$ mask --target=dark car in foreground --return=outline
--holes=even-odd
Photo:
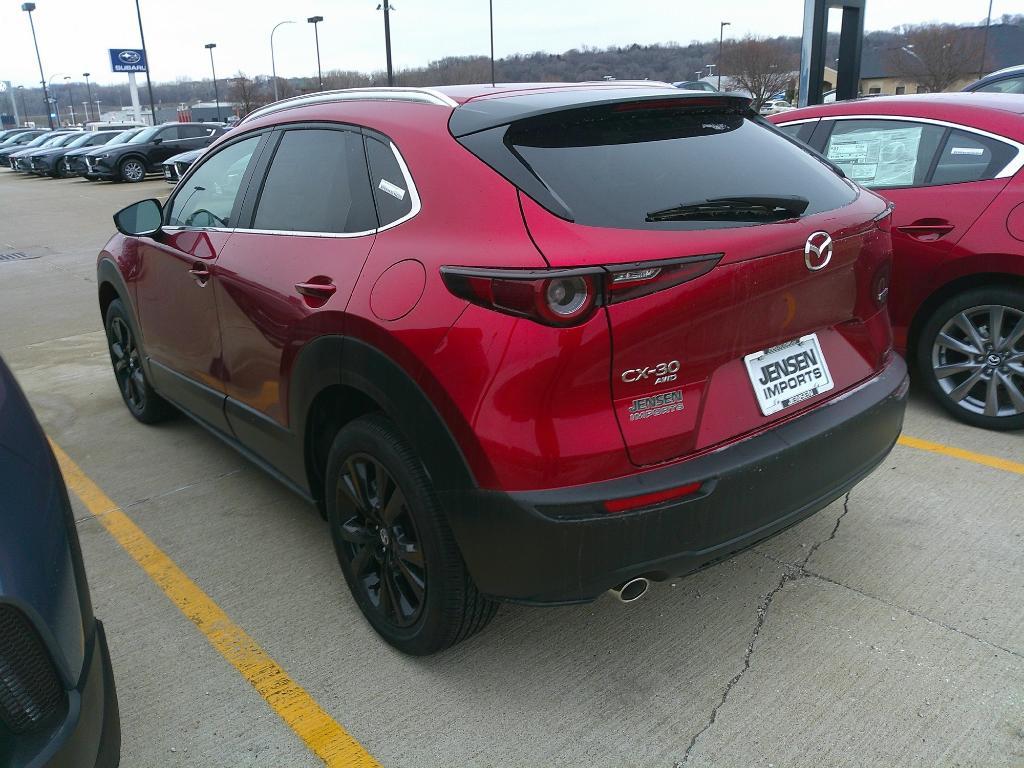
[[[110,148],[125,143],[146,128],[142,127],[133,127],[131,128],[123,129],[101,147],[86,147],[69,151],[64,158],[65,171],[66,175],[82,176],[90,180],[96,180],[99,178],[88,173],[87,158],[96,154],[108,152]]]
[[[908,384],[904,362],[892,350],[886,299],[891,249],[888,204],[764,122],[742,96],[682,91],[669,85],[612,83],[602,85],[465,86],[358,90],[310,94],[256,110],[196,161],[165,202],[142,200],[115,215],[118,231],[97,258],[98,296],[117,386],[135,419],[150,424],[177,407],[324,510],[343,574],[366,619],[387,641],[407,653],[429,654],[466,638],[489,622],[499,600],[550,606],[593,600],[610,589],[626,601],[641,597],[650,581],[690,573],[793,525],[843,495],[884,460],[901,430]]]
[[[773,116],[771,120],[792,137],[805,142],[842,168],[848,176],[895,203],[893,226],[894,267],[890,301],[896,347],[916,363],[917,374],[939,403],[958,419],[976,426],[995,429],[1024,429],[1024,121],[1024,96],[994,93],[953,93],[889,97],[810,107]]]
[[[106,144],[120,132],[116,130],[98,130],[84,132],[63,143],[53,147],[41,148],[28,157],[29,169],[34,174],[58,178],[67,175],[64,160],[68,152],[78,149],[93,148]]]
[[[114,682],[103,625],[94,617],[73,515],[61,474],[45,436],[10,371],[0,359],[0,765],[9,768],[28,766],[111,767],[119,763],[120,723]]]
[[[125,143],[110,147],[108,151],[92,153],[86,156],[87,174],[95,178],[135,182],[142,181],[147,174],[160,171],[162,161],[181,152],[205,147],[227,130],[224,125],[212,123],[167,123],[144,129]]]
[[[1016,65],[992,73],[964,87],[963,92],[984,92],[1014,94],[1020,95],[1024,93],[1024,65]]]
[[[203,148],[186,152],[173,156],[162,163],[164,181],[175,185],[187,172],[189,168],[207,149]]]

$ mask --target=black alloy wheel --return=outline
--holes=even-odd
[[[144,423],[155,423],[164,419],[172,413],[170,406],[148,383],[142,363],[142,352],[136,334],[120,299],[110,302],[106,316],[106,331],[108,346],[116,382],[125,404],[136,419]]]
[[[368,454],[358,453],[348,457],[338,478],[336,493],[341,523],[339,532],[354,576],[369,602],[382,618],[397,627],[408,627],[415,623],[423,609],[427,586],[427,571],[418,533],[402,490],[384,466]]]

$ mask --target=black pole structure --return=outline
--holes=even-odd
[[[32,12],[36,7],[35,3],[27,2],[22,4],[21,9],[28,13],[39,70],[43,92],[48,122],[50,129],[54,129],[53,119],[46,81],[44,73],[33,21]]]
[[[307,18],[307,22],[313,24],[314,28],[318,73],[318,78],[319,90],[323,91],[323,85],[318,38],[318,23],[323,21],[323,16],[313,16]]]
[[[989,0],[988,12],[983,39],[983,43],[978,78],[984,77],[985,71],[985,62],[987,51],[990,23],[991,25],[992,0]]]
[[[494,42],[494,28],[493,5],[493,0],[489,0],[489,15],[490,37],[490,63],[492,87],[496,86],[495,77],[495,65]]]
[[[718,71],[718,81],[717,86],[718,90],[721,90],[721,84],[722,72],[721,61],[723,52],[724,32],[724,27],[732,24],[723,20],[720,24],[720,40],[718,56],[718,60],[716,63],[716,67]]]
[[[146,63],[146,78],[148,95],[149,95],[153,125],[157,125],[157,119],[155,109],[155,104],[150,75],[150,62],[144,36],[139,0],[135,0],[141,43]]]
[[[82,74],[84,76],[87,88],[87,95],[88,101],[87,101],[85,121],[89,122],[90,118],[89,105],[92,103],[91,88],[89,81],[90,73],[86,72]],[[97,116],[97,122],[99,119],[98,114]],[[147,69],[148,67],[148,61],[147,63]]]
[[[384,14],[385,43],[386,51],[386,58],[387,78],[389,87],[394,85],[391,45],[390,28],[389,12],[396,9],[386,0],[377,6],[377,10],[383,10]]]
[[[217,85],[217,81],[214,63],[213,50],[217,45],[214,43],[209,43],[204,46],[209,50],[215,98],[217,121],[221,123],[221,117]]]

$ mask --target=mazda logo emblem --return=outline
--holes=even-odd
[[[125,64],[136,64],[141,61],[141,57],[138,52],[131,50],[123,50],[118,55],[118,59]]]
[[[827,232],[818,231],[811,234],[806,240],[804,248],[804,259],[807,269],[811,271],[819,271],[829,264],[833,251],[833,242],[831,237]]]

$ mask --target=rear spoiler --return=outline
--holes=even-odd
[[[474,99],[455,108],[449,121],[449,131],[456,138],[507,125],[520,120],[567,111],[604,106],[631,105],[627,108],[643,109],[646,102],[653,108],[662,106],[669,108],[692,106],[696,108],[721,108],[741,114],[750,110],[751,98],[740,93],[711,93],[699,91],[684,91],[670,87],[653,86],[646,88],[589,87],[542,90],[506,97]]]

